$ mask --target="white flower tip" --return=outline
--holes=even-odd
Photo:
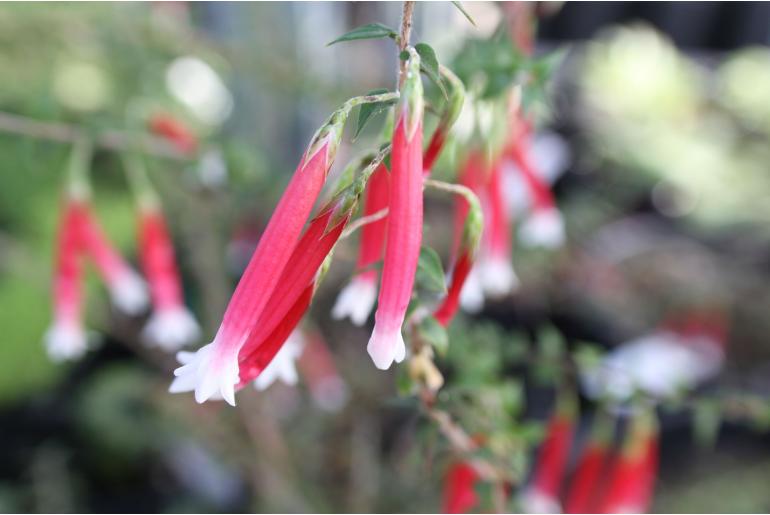
[[[176,355],[182,366],[174,371],[175,378],[168,390],[172,393],[195,391],[195,402],[202,403],[208,400],[214,400],[223,399],[231,405],[235,407],[235,386],[239,381],[239,373],[237,353],[230,356],[216,355],[215,343],[211,343],[201,348],[195,353],[180,352]]]
[[[472,313],[478,313],[483,309],[484,303],[484,295],[477,267],[474,266],[471,270],[464,283],[460,293],[460,305],[465,312]]]
[[[376,282],[358,277],[352,279],[350,283],[342,289],[332,309],[332,317],[339,320],[349,316],[354,325],[361,326],[365,324],[370,314],[376,300],[377,294]]]
[[[480,273],[482,286],[485,292],[494,297],[501,297],[507,295],[519,287],[519,281],[510,262],[503,259],[490,258],[492,259],[483,260],[480,264]]]
[[[200,327],[192,314],[184,306],[174,309],[159,310],[153,314],[142,332],[142,340],[151,345],[156,345],[166,351],[174,351],[199,339],[201,334]]]
[[[548,209],[540,209],[533,212],[523,223],[520,228],[519,236],[523,244],[533,247],[557,248],[563,245],[565,240],[565,233],[564,222],[560,212],[554,208]]]
[[[87,336],[83,328],[73,324],[61,323],[57,322],[45,333],[44,340],[49,357],[54,361],[58,362],[80,358],[86,351],[88,347]]]
[[[139,315],[146,309],[149,303],[149,299],[146,285],[139,275],[131,271],[120,276],[120,278],[110,285],[110,294],[114,305],[122,312],[128,315]]]
[[[524,495],[522,499],[523,508],[526,513],[537,514],[547,514],[564,513],[558,500],[535,489],[529,489]]]
[[[278,380],[283,382],[288,385],[295,385],[298,381],[298,376],[296,368],[296,360],[301,356],[306,342],[300,330],[295,329],[290,335],[271,361],[253,382],[254,386],[257,390],[262,391],[266,389]]]
[[[392,330],[383,330],[379,324],[375,323],[374,330],[367,346],[367,351],[378,369],[383,370],[389,369],[393,361],[400,362],[405,358],[406,350],[404,341],[399,326]]]

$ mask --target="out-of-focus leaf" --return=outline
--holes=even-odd
[[[464,16],[475,28],[477,26],[475,22],[459,1],[452,1],[452,3]]]
[[[722,415],[718,402],[713,399],[701,399],[693,404],[693,423],[694,439],[701,445],[705,447],[713,447],[716,442],[721,424]]]
[[[438,354],[442,356],[446,355],[449,343],[447,332],[445,328],[432,316],[427,316],[422,319],[419,325],[418,329],[420,337],[434,348]]]

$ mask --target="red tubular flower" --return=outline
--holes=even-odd
[[[299,370],[310,391],[313,400],[321,409],[331,412],[339,411],[345,404],[348,398],[348,388],[338,372],[332,355],[326,343],[320,334],[305,335],[307,341],[304,351],[298,361]]]
[[[524,501],[529,513],[553,513],[560,512],[559,494],[573,437],[576,414],[574,400],[562,398],[549,422],[545,439],[543,443],[536,463],[534,476],[526,492]]]
[[[226,309],[222,323],[212,343],[202,348],[184,365],[175,371],[177,378],[172,386],[173,391],[183,391],[194,386],[196,401],[202,402],[217,394],[234,406],[235,385],[239,383],[239,354],[259,320],[265,315],[265,309],[299,240],[302,229],[325,181],[337,150],[343,128],[351,107],[347,105],[335,112],[324,126],[318,131],[279,202],[239,283]]]
[[[286,317],[297,305],[297,301],[305,295],[308,288],[312,288],[319,269],[339,238],[349,218],[349,213],[340,218],[336,209],[327,209],[313,220],[299,242],[280,278],[280,287],[274,291],[269,300],[270,309],[265,311],[249,336],[239,355],[239,362],[258,375],[260,367],[265,368],[283,343],[269,338],[271,333],[282,323]]]
[[[561,214],[556,206],[553,195],[548,185],[535,170],[528,151],[530,139],[526,133],[517,137],[507,151],[508,156],[515,164],[526,184],[532,199],[532,212],[523,223],[520,229],[520,236],[525,243],[533,246],[537,245],[550,248],[561,246],[565,240],[564,229],[564,224]]]
[[[386,247],[374,330],[367,346],[367,350],[378,369],[387,369],[394,361],[401,362],[405,356],[405,346],[401,329],[412,291],[422,240],[423,200],[422,136],[423,94],[419,68],[419,56],[414,49],[410,49],[411,56],[407,65],[407,75],[402,89],[396,125],[394,130],[391,155],[392,173]]]
[[[468,513],[478,505],[479,499],[476,493],[475,488],[479,478],[474,468],[468,464],[459,462],[452,465],[447,473],[444,483],[443,502],[442,512],[446,513],[455,514]]]
[[[484,290],[493,296],[498,297],[506,295],[519,283],[512,266],[511,243],[511,226],[506,209],[502,191],[500,161],[492,164],[483,197],[486,201],[485,217],[484,246],[479,264],[480,268],[480,277]]]
[[[594,513],[598,511],[598,503],[599,487],[602,474],[606,467],[609,453],[610,426],[604,420],[597,420],[593,431],[580,457],[571,481],[564,505],[565,513]]]
[[[200,334],[200,328],[192,315],[184,305],[180,280],[172,244],[162,212],[156,205],[140,206],[139,219],[139,243],[142,266],[149,285],[154,311],[143,332],[144,339],[167,350],[175,350],[197,339]]]
[[[87,338],[81,321],[82,297],[82,265],[81,261],[83,213],[84,207],[81,201],[69,197],[65,199],[58,233],[56,266],[53,283],[54,321],[44,338],[48,353],[51,358],[58,361],[80,357],[87,349]]]
[[[198,141],[195,135],[191,132],[187,126],[171,115],[163,113],[159,113],[152,116],[149,122],[149,126],[151,131],[169,140],[180,152],[190,154],[194,153],[198,147]]]
[[[657,427],[652,414],[644,413],[634,417],[628,430],[625,443],[611,465],[609,475],[609,485],[599,511],[601,513],[642,513],[647,512],[651,503],[658,464],[658,442]]]
[[[434,313],[435,318],[442,326],[447,326],[456,313],[460,302],[461,292],[471,270],[476,256],[483,228],[483,217],[478,199],[470,189],[466,189],[464,194],[458,194],[457,217],[464,216],[463,221],[456,220],[456,227],[461,227],[462,233],[455,235],[455,260],[452,270],[447,294],[438,308]]]
[[[387,226],[387,216],[379,220],[366,224],[361,230],[362,232],[357,265],[358,273],[340,293],[332,310],[332,316],[336,319],[341,319],[349,316],[354,324],[360,326],[365,323],[374,305],[377,295],[377,287],[378,271],[372,267],[382,258]],[[367,184],[364,205],[364,216],[370,216],[388,207],[389,193],[389,178],[387,168],[382,163],[376,170]]]
[[[129,315],[140,315],[148,306],[148,296],[145,282],[122,257],[107,238],[88,206],[84,205],[83,210],[82,236],[85,248],[92,259],[109,290],[113,304],[120,310]]]

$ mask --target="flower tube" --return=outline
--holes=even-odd
[[[474,488],[479,480],[478,474],[471,465],[461,462],[452,465],[446,475],[444,482],[442,513],[457,514],[468,513],[479,504],[479,499]]]
[[[55,361],[75,359],[81,356],[87,349],[87,338],[82,322],[82,264],[81,260],[82,244],[83,203],[69,194],[65,199],[58,233],[56,265],[53,284],[54,320],[52,327],[46,332],[44,339],[48,354]]]
[[[184,304],[180,279],[173,248],[164,217],[158,205],[140,205],[139,222],[139,232],[140,254],[143,269],[149,285],[153,306],[153,312],[141,335],[146,341],[159,346],[166,350],[176,350],[183,346],[196,340],[200,335],[200,329],[195,319]]]
[[[349,108],[342,108],[334,113],[329,120],[315,135],[277,206],[240,281],[226,309],[222,322],[213,342],[199,349],[194,358],[175,371],[177,385],[194,386],[196,402],[202,402],[218,394],[231,405],[235,404],[234,394],[235,386],[239,381],[238,354],[247,341],[252,328],[261,316],[299,239],[300,234],[325,181],[337,150]]]
[[[411,48],[406,76],[397,110],[397,120],[393,136],[391,160],[392,171],[386,246],[374,330],[367,346],[367,350],[377,368],[387,370],[394,361],[401,362],[405,356],[405,346],[401,329],[411,295],[422,241],[423,196],[422,140],[423,92],[419,68],[419,54]]]
[[[603,414],[597,414],[592,431],[579,459],[568,490],[564,505],[565,513],[595,513],[599,510],[598,504],[602,474],[605,470],[609,456],[612,432],[612,426]]]
[[[524,496],[524,503],[529,513],[556,513],[561,512],[559,494],[573,437],[576,414],[576,407],[574,399],[562,397],[557,404],[555,411],[548,425],[545,439],[543,443],[536,463],[534,476]]]

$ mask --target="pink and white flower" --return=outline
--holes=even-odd
[[[239,372],[239,353],[248,340],[253,329],[260,327],[257,323],[265,313],[268,303],[299,240],[302,229],[324,184],[338,147],[345,121],[350,108],[336,111],[327,123],[317,132],[278,204],[240,281],[226,309],[222,323],[212,343],[201,348],[190,361],[174,371],[177,378],[170,389],[180,391],[194,386],[196,402],[202,402],[218,394],[231,405],[235,404],[235,387],[241,380]]]
[[[177,350],[181,347],[194,341],[200,337],[200,329],[195,319],[183,302],[182,289],[170,236],[162,213],[157,205],[146,203],[140,207],[139,220],[139,233],[140,255],[144,272],[149,284],[154,310],[142,333],[143,340],[169,351]]]
[[[392,140],[391,163],[392,169],[386,247],[374,330],[367,346],[367,350],[378,369],[388,369],[394,360],[399,363],[405,358],[406,350],[401,329],[412,292],[422,238],[423,202],[423,172],[422,153],[423,93],[419,67],[419,55],[411,48],[406,78],[401,91],[400,103],[397,108],[397,118]]]
[[[56,361],[79,358],[87,349],[87,336],[82,323],[82,231],[84,207],[82,201],[69,196],[65,199],[58,233],[56,265],[53,286],[54,312],[54,322],[45,334],[44,339],[49,356]]]

